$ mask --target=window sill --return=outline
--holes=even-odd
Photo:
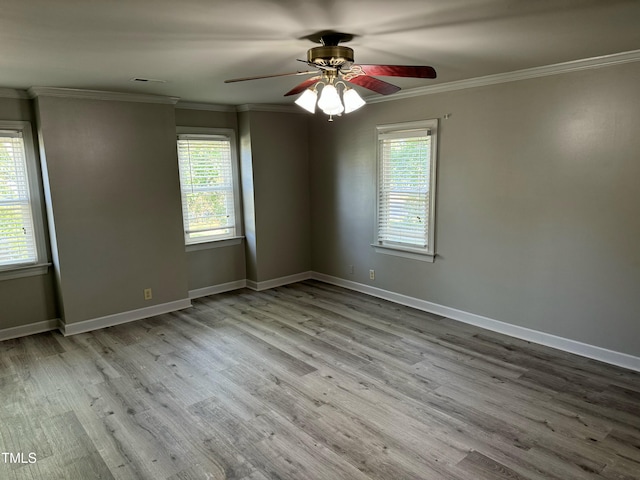
[[[218,248],[236,245],[241,244],[244,238],[243,236],[234,237],[225,239],[205,242],[185,245],[186,252],[188,252]]]
[[[42,264],[23,266],[16,267],[4,270],[0,270],[0,281],[4,280],[8,280],[32,276],[44,275],[48,273],[49,266],[51,266],[51,263],[45,263],[47,264]]]
[[[402,257],[432,263],[435,261],[436,254],[428,253],[418,249],[406,248],[394,246],[374,244],[371,244],[375,251],[378,253]]]

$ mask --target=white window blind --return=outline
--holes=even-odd
[[[23,135],[20,130],[0,130],[0,268],[4,267],[33,264],[37,263],[38,255],[30,191],[30,187]]]
[[[178,153],[181,184],[183,213],[186,243],[189,244],[228,238],[236,236],[236,205],[234,193],[233,163],[231,138],[222,135],[180,134],[178,138]]]
[[[433,254],[433,231],[435,175],[434,154],[434,135],[435,127],[399,129],[399,126],[378,127],[378,194],[377,217],[377,245],[426,253]],[[432,124],[432,120],[422,124]]]

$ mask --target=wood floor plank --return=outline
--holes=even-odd
[[[103,418],[98,417],[92,407],[97,398],[80,389],[62,389],[54,394],[34,399],[34,407],[30,409],[30,413],[44,418],[58,416],[73,412],[93,444],[109,468],[112,475],[117,479],[139,478],[141,474],[130,464],[119,443],[113,436],[113,432],[105,423]],[[45,458],[46,473],[51,469],[53,478],[60,473],[60,478],[70,478],[64,474],[65,470],[64,465],[58,468],[55,462],[48,462],[49,458]],[[49,478],[43,474],[39,478]],[[40,459],[36,465],[41,466]]]
[[[33,479],[274,480],[467,480],[471,479],[556,480],[640,480],[640,374],[481,329],[317,281],[307,281],[260,292],[244,289],[194,300],[192,308],[66,338],[54,332],[0,342],[0,451],[37,453],[35,464],[0,463],[0,479]]]
[[[265,416],[257,416],[251,423],[266,434],[266,439],[255,445],[279,464],[283,461],[294,467],[298,478],[313,479],[319,479],[370,480],[370,477],[365,474],[342,457],[321,443],[316,441],[308,434],[276,413]],[[295,447],[296,454],[292,454]]]
[[[493,480],[527,480],[514,471],[490,458],[478,452],[475,451],[470,453],[457,465],[469,473],[469,478]]]
[[[47,434],[50,443],[53,447],[53,453],[51,458],[57,462],[58,468],[68,470],[70,478],[84,478],[88,477],[109,479],[113,478],[112,474],[102,458],[77,417],[72,411],[64,414],[51,417],[43,421],[42,425]]]
[[[199,471],[204,472],[212,478],[221,478],[236,479],[246,476],[252,471],[252,467],[235,446],[235,441],[258,441],[263,437],[251,436],[252,432],[242,428],[241,423],[234,418],[232,427],[227,427],[228,419],[233,417],[225,410],[217,407],[208,410],[206,405],[196,404],[186,408],[179,403],[179,399],[173,395],[171,391],[159,383],[152,386],[151,392],[140,392],[140,395],[148,394],[155,400],[154,413],[163,420],[165,427],[175,434],[184,451],[183,455],[191,459],[188,463],[193,465],[175,475],[184,475],[188,472]],[[221,434],[221,429],[232,433],[233,440]],[[214,421],[209,425],[209,419]],[[203,417],[204,412],[209,414]]]

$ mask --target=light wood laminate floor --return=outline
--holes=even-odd
[[[0,342],[0,449],[4,452],[36,453],[36,464],[0,463],[0,479],[214,479],[273,480],[541,479],[640,479],[640,374],[476,328],[320,282],[310,281],[261,292],[242,290],[195,300],[191,309],[66,338],[55,332]]]

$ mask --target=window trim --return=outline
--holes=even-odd
[[[382,125],[376,126],[376,199],[374,233],[374,241],[371,245],[377,253],[386,254],[430,262],[434,262],[436,257],[435,232],[436,197],[437,181],[438,137],[439,125],[438,118],[426,120]],[[380,197],[381,191],[380,187],[382,162],[381,145],[381,139],[392,136],[402,139],[402,134],[417,130],[429,130],[431,138],[430,155],[431,153],[430,164],[429,205],[428,220],[427,247],[423,249],[407,245],[384,243],[378,240],[380,215]]]
[[[229,237],[222,239],[204,242],[188,244],[185,245],[185,251],[188,252],[212,249],[219,248],[241,244],[244,238],[243,236],[235,236],[233,237]]]
[[[29,200],[34,230],[36,260],[32,262],[26,262],[18,264],[0,265],[0,280],[6,280],[30,276],[47,274],[50,264],[47,257],[47,251],[43,212],[42,185],[36,157],[34,139],[31,123],[27,121],[10,121],[0,120],[0,130],[16,130],[21,132],[24,146],[25,160],[27,172],[29,193]]]
[[[235,130],[230,128],[191,127],[185,126],[178,126],[176,129],[176,148],[179,135],[198,135],[223,136],[229,138],[231,153],[232,183],[234,202],[235,226],[235,235],[218,239],[207,238],[196,240],[188,239],[183,219],[183,232],[186,251],[192,251],[223,246],[220,242],[224,242],[227,244],[234,244],[235,240],[243,238],[243,226],[241,205],[240,178],[238,150]],[[181,212],[184,212],[182,189],[182,183],[180,179],[181,208]],[[178,153],[176,149],[176,159],[178,159]],[[178,163],[178,174],[180,174],[179,165]]]

